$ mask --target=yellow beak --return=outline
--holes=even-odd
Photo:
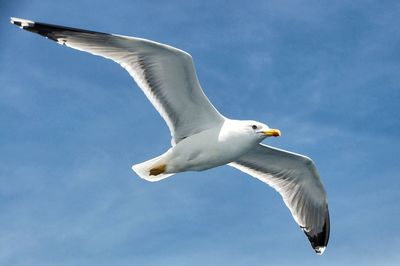
[[[270,130],[262,131],[262,133],[267,136],[272,136],[276,137],[281,136],[281,133],[279,129],[268,129]]]

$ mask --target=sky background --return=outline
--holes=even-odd
[[[225,1],[130,1],[51,1],[47,0],[3,1],[0,5],[0,265],[400,265],[400,234],[398,229],[400,217],[399,135],[400,125],[400,1]],[[146,38],[175,46],[192,54],[199,78],[206,94],[221,113],[230,118],[259,120],[283,131],[282,137],[264,140],[267,144],[310,156],[316,163],[327,191],[331,217],[331,237],[325,255],[317,256],[276,192],[256,179],[227,166],[203,172],[182,173],[160,182],[151,183],[141,179],[131,170],[131,165],[155,157],[169,148],[170,136],[167,126],[130,77],[121,67],[111,61],[67,48],[9,24],[10,15],[43,22]]]

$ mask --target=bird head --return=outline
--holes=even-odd
[[[267,137],[276,137],[281,136],[281,133],[279,129],[272,129],[267,125],[260,122],[249,120],[251,121],[243,121],[243,126],[246,132],[252,136],[254,136],[260,141]]]
[[[224,127],[226,129],[221,132],[223,133],[221,137],[233,138],[237,137],[243,140],[246,139],[251,143],[260,143],[264,139],[268,137],[277,137],[281,135],[280,130],[276,129],[272,129],[267,125],[260,122],[255,121],[251,120],[227,120]]]

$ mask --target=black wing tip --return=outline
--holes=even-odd
[[[316,234],[309,232],[305,231],[304,228],[302,228],[304,232],[308,238],[310,242],[312,247],[317,254],[322,255],[324,252],[326,248],[329,241],[330,231],[330,222],[329,213],[327,210],[327,215],[325,221],[322,231]]]
[[[111,35],[111,34],[100,32],[87,30],[83,29],[68,27],[63,26],[44,23],[31,21],[26,19],[11,17],[10,20],[11,23],[25,30],[41,35],[59,43],[64,44],[63,37],[63,32],[76,32],[81,33],[96,34]]]
[[[57,27],[52,27],[51,25],[47,25],[45,24],[32,21],[25,19],[11,17],[10,22],[15,25],[23,29],[31,32],[36,33],[52,40],[58,42],[58,38],[55,37],[52,33],[56,31],[57,31]]]
[[[15,25],[23,29],[29,27],[33,26],[35,23],[35,22],[25,19],[24,19],[13,17],[10,18],[10,23]]]

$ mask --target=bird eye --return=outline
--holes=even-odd
[[[257,126],[256,125],[252,125],[252,129],[255,129],[253,130],[257,129]]]

